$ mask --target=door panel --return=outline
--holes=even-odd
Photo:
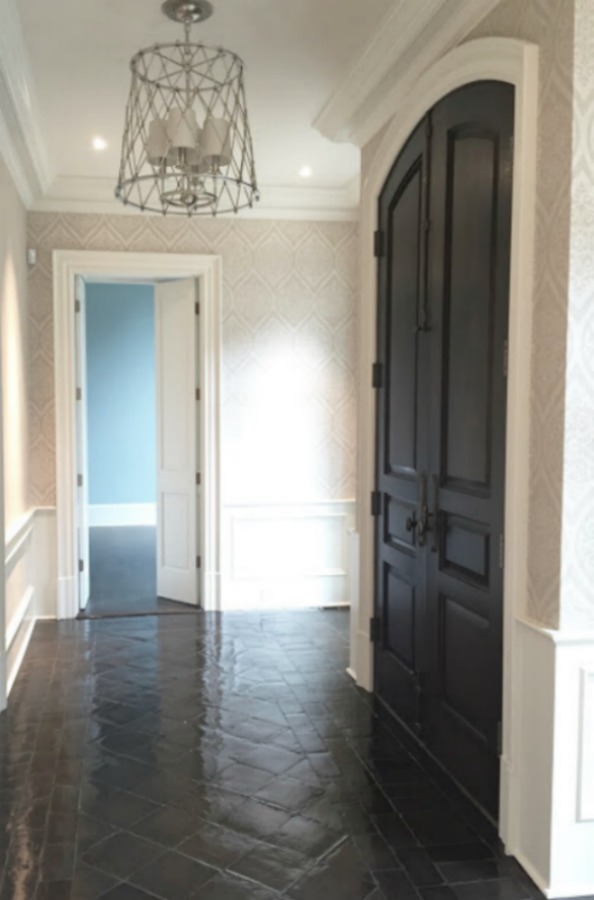
[[[377,606],[381,638],[376,653],[376,682],[379,695],[419,735],[425,744],[482,806],[495,814],[498,801],[498,727],[501,709],[502,645],[502,573],[499,545],[502,537],[505,463],[505,374],[503,369],[508,313],[514,101],[513,87],[486,81],[465,87],[444,99],[415,131],[389,177],[380,201],[380,228],[386,235],[387,255],[379,261],[378,356],[387,374],[378,396],[378,487],[382,500],[377,530]],[[407,521],[426,523],[428,534],[407,530]]]
[[[155,289],[156,321],[158,464],[157,487],[158,491],[157,588],[159,597],[197,605],[199,585],[197,564],[198,546],[197,486],[198,450],[196,391],[196,354],[197,350],[196,303],[196,283],[192,279],[158,284]]]
[[[428,555],[427,630],[429,637],[425,733],[428,746],[480,803],[493,814],[497,810],[499,777],[498,730],[501,714],[503,577],[500,565],[500,541],[503,535],[506,397],[504,363],[508,313],[514,99],[512,86],[483,82],[455,92],[433,110],[431,219],[432,227],[428,266],[428,301],[432,315],[430,417],[431,442],[429,467],[439,475],[438,525],[440,552]]]
[[[426,417],[420,411],[419,395],[424,389],[426,349],[419,338],[418,326],[424,305],[425,278],[424,231],[426,212],[426,150],[425,128],[421,127],[413,134],[389,178],[380,207],[381,226],[386,236],[388,251],[382,262],[379,275],[381,284],[378,329],[378,358],[384,374],[383,386],[378,392],[378,485],[381,511],[377,521],[376,589],[376,610],[382,624],[380,641],[376,648],[376,670],[378,689],[393,709],[413,727],[419,728],[417,677],[419,665],[418,634],[414,626],[419,599],[423,600],[425,573],[415,529],[420,479],[426,475]]]

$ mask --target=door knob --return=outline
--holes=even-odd
[[[418,524],[414,513],[413,515],[408,517],[406,521],[406,528],[407,532],[412,532],[416,528]]]

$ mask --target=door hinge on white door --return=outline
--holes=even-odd
[[[201,392],[200,388],[196,388],[196,401],[198,401],[198,403],[201,399]]]
[[[196,485],[199,486],[201,485],[201,475],[200,473],[196,473]]]
[[[196,568],[200,569],[201,567],[201,556],[197,556],[196,559]]]
[[[78,563],[78,567],[79,573],[83,574],[85,567],[84,560],[80,559],[79,559]]]
[[[200,315],[200,305],[199,301],[196,301],[195,306],[195,313],[197,316]]]
[[[79,299],[75,299],[75,313],[77,314],[81,312],[81,302]]]
[[[78,487],[82,487],[83,485],[83,476],[82,474],[78,474],[77,477],[77,485]]]
[[[77,387],[75,397],[76,397],[76,401],[81,401],[82,399],[82,389]]]
[[[500,534],[499,545],[499,568],[503,570],[504,564],[504,538],[503,534]]]

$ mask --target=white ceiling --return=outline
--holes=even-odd
[[[310,165],[314,175],[306,184],[311,187],[336,188],[345,186],[359,174],[359,151],[351,145],[331,143],[313,128],[312,123],[332,92],[345,78],[357,56],[398,0],[214,0],[215,16],[192,32],[197,40],[236,51],[246,62],[246,82],[259,182],[263,186],[297,186],[305,184],[298,173],[302,165]],[[120,143],[129,83],[129,59],[140,48],[182,37],[182,29],[162,16],[158,0],[22,0],[18,7],[40,107],[42,129],[53,177],[117,179]],[[100,135],[108,141],[108,150],[99,154],[90,147],[93,135]]]

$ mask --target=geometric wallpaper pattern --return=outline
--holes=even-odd
[[[563,576],[564,592],[561,596],[562,547],[567,539],[567,517],[563,514],[566,387],[572,377],[575,361],[567,351],[571,200],[572,196],[572,130],[573,124],[574,0],[503,0],[467,39],[489,36],[516,37],[536,43],[540,46],[540,63],[536,230],[532,357],[531,426],[531,469],[529,491],[529,595],[526,599],[526,611],[533,620],[550,627],[559,628],[563,609],[563,624],[594,623],[594,604],[591,587],[594,565],[589,565],[590,585],[588,595],[565,587],[573,581]],[[594,534],[591,529],[591,554],[594,549]],[[594,395],[594,384],[590,392],[590,408]],[[589,428],[591,436],[594,422],[591,417]],[[590,349],[590,369],[594,359]],[[590,465],[590,480],[594,474]]]
[[[31,505],[55,505],[55,444],[52,287],[52,250],[66,249],[217,254],[223,259],[222,496],[224,504],[314,502],[355,498],[356,489],[356,323],[358,236],[355,223],[241,220],[193,220],[140,215],[29,213],[27,242],[37,250],[37,264],[29,272],[30,448]]]

